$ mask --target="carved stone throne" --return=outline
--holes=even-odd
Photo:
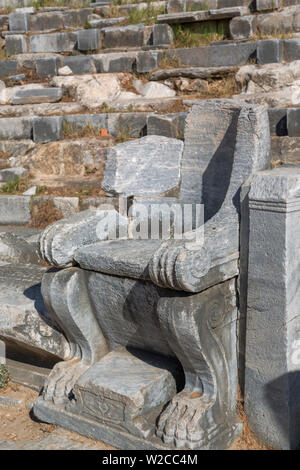
[[[243,183],[255,172],[269,166],[269,129],[267,113],[263,106],[236,103],[231,100],[209,100],[195,103],[186,119],[184,142],[157,136],[148,137],[117,146],[109,152],[103,186],[111,194],[129,197],[131,215],[141,206],[164,202],[166,209],[176,202],[181,206],[186,202],[204,205],[204,244],[196,236],[200,229],[194,225],[188,239],[175,239],[172,227],[170,239],[138,239],[134,217],[129,217],[126,211],[89,210],[51,225],[43,233],[40,244],[42,256],[50,264],[57,267],[43,275],[42,292],[48,312],[69,341],[71,354],[69,360],[56,364],[34,406],[34,414],[42,420],[57,424],[125,449],[146,449],[184,447],[192,449],[220,449],[228,447],[240,431],[237,415],[239,318],[237,301],[240,251],[240,194]],[[126,232],[127,236],[111,240],[109,231],[99,230],[99,221],[103,221],[108,212],[116,218],[119,236]],[[147,212],[142,220],[149,221]]]

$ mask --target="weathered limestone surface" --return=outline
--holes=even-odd
[[[18,196],[0,195],[0,218],[1,224],[21,224],[21,225],[29,223],[31,221],[30,208],[30,196]]]
[[[168,332],[167,321],[177,329],[183,327],[188,314],[201,334],[201,342],[204,348],[210,348],[221,340],[232,337],[233,341],[226,341],[223,359],[229,361],[227,370],[231,371],[229,376],[225,371],[220,375],[213,366],[208,373],[214,375],[214,383],[224,385],[216,388],[217,396],[209,400],[212,381],[208,378],[203,384],[209,396],[202,401],[200,389],[194,400],[188,399],[191,392],[183,391],[175,397],[162,415],[157,432],[163,439],[166,444],[196,448],[201,442],[202,448],[222,448],[226,442],[231,442],[239,428],[235,422],[229,425],[228,416],[233,416],[235,405],[234,395],[227,404],[227,420],[225,425],[217,411],[218,406],[223,404],[223,394],[226,389],[234,390],[236,386],[234,374],[235,364],[233,359],[235,345],[236,309],[233,304],[234,283],[228,282],[197,295],[197,299],[176,294],[171,291],[159,289],[152,284],[111,276],[106,276],[99,273],[86,272],[87,286],[88,291],[93,297],[93,301],[101,317],[102,329],[108,344],[113,348],[126,345],[135,354],[136,349],[146,349],[151,353],[159,353],[161,364],[164,364],[164,355],[172,356],[172,331]],[[92,417],[94,406],[89,407],[85,400],[84,413],[90,417],[86,422],[79,407],[68,405],[66,411],[58,407],[61,411],[61,420],[53,410],[50,398],[52,394],[51,376],[46,384],[45,400],[37,400],[34,409],[36,416],[57,423],[65,419],[65,425],[72,428],[75,422],[83,424],[78,427],[82,433],[86,433],[87,426],[95,422],[93,436],[104,435],[101,423],[107,421],[105,410],[95,421]],[[132,438],[137,448],[145,448],[143,442],[134,437],[133,433],[128,434],[128,422],[125,415],[120,419],[117,409],[121,406],[121,399],[116,408],[111,409],[109,426],[120,439],[118,429],[123,431],[123,438],[119,444],[121,448],[131,448]],[[193,416],[198,412],[196,423],[191,422],[188,416],[180,421],[184,432],[175,435],[167,421],[187,407]],[[218,422],[219,433],[213,441],[207,441],[201,429],[201,415],[205,421],[206,412],[210,418]],[[206,321],[211,317],[212,299],[216,294],[225,317]],[[57,296],[58,278],[56,281],[47,275],[47,297],[49,301]],[[71,286],[75,282],[83,282],[81,270],[68,270],[69,284],[73,296],[75,292]],[[92,373],[87,364],[81,363],[77,369],[69,372],[74,378],[88,370],[87,375]],[[147,443],[148,448],[163,448],[162,443],[153,436]],[[104,346],[101,339],[101,347],[93,350],[92,354],[97,356],[100,365]],[[60,403],[61,391],[55,386],[53,390],[54,403]],[[194,440],[186,439],[186,426],[192,427]],[[57,380],[61,373],[58,366],[52,374]],[[191,342],[187,352],[189,357],[193,357],[193,347]],[[136,388],[138,383],[136,378],[132,376],[131,387]],[[81,306],[86,300],[86,294],[81,290]],[[162,394],[161,383],[157,383],[156,394]],[[143,298],[144,306],[143,313],[138,306]],[[112,441],[110,432],[103,440]],[[114,328],[115,319],[118,319],[118,329]],[[98,341],[103,337],[98,329]],[[144,328],[137,327],[141,320]],[[119,328],[123,331],[123,335],[118,334]],[[129,305],[128,301],[128,295],[132,297]],[[215,334],[211,335],[207,332],[213,330]],[[201,314],[197,314],[198,308],[201,308]],[[161,328],[157,322],[157,314],[160,322]],[[171,333],[170,341],[165,341]],[[101,397],[93,395],[97,401]],[[186,331],[191,341],[192,336]],[[105,300],[109,298],[109,306]],[[81,419],[77,420],[78,412]]]
[[[63,31],[62,33],[50,34],[45,34],[33,36],[30,37],[30,52],[34,53],[45,52],[69,52],[74,50],[77,39],[77,34],[72,32],[68,33]]]
[[[60,357],[66,359],[70,351],[68,344],[62,334],[53,323],[53,319],[50,319],[45,308],[40,289],[40,284],[45,268],[30,264],[11,264],[0,266],[1,301],[0,304],[0,338],[6,342],[8,348],[8,352],[13,351],[15,356],[19,353],[25,357],[30,357],[31,353],[39,355],[41,363],[49,361],[49,365],[53,365]]]
[[[298,397],[300,388],[299,371],[299,317],[298,313],[299,301],[299,203],[300,171],[297,165],[287,165],[276,169],[259,173],[253,179],[249,196],[250,219],[247,332],[246,357],[245,407],[248,421],[251,428],[264,443],[278,449],[298,449],[300,439],[298,422],[300,414]]]
[[[31,138],[32,118],[28,117],[22,118],[10,118],[2,120],[0,128],[0,138],[3,139],[17,138],[18,139],[27,139]]]
[[[203,21],[216,20],[228,18],[232,18],[238,16],[246,15],[250,10],[246,7],[241,7],[240,6],[236,7],[222,8],[214,10],[207,10],[178,13],[171,14],[159,15],[157,19],[158,23],[170,23],[168,24],[182,23],[199,22]]]
[[[60,140],[62,133],[62,116],[53,116],[45,117],[47,116],[38,118],[33,120],[33,141],[39,143],[46,143],[51,141]]]
[[[148,116],[147,123],[147,135],[162,135],[167,137],[176,138],[183,138],[184,134],[185,120],[187,113],[183,112],[181,113],[162,115],[157,115],[155,114]]]
[[[5,49],[8,55],[13,55],[26,53],[27,51],[27,40],[25,35],[17,34],[15,35],[8,35],[6,38],[5,45]]]
[[[41,260],[39,256],[36,248],[22,238],[17,236],[12,233],[0,233],[0,264],[6,264],[10,263],[15,264],[19,263],[28,264],[40,264]]]
[[[242,39],[249,39],[253,37],[255,33],[256,21],[256,19],[254,15],[250,15],[252,16],[248,16],[236,17],[231,20],[229,26],[230,31],[230,35],[233,39],[237,40]]]
[[[286,136],[282,137],[277,136],[273,136],[271,140],[271,153],[273,162],[290,163],[297,163],[299,160],[299,155],[300,137],[290,137]]]
[[[300,61],[295,61],[288,64],[267,64],[263,66],[248,65],[240,68],[239,72],[236,75],[236,79],[242,88],[242,93],[234,96],[238,100],[244,100],[247,102],[266,103],[271,107],[279,108],[300,104]]]
[[[140,47],[144,45],[144,30],[145,28],[143,24],[136,25],[122,26],[117,26],[105,28],[101,30],[103,42],[103,47],[108,48],[119,48],[120,46],[125,47]]]
[[[34,88],[30,90],[24,89],[26,90],[17,90],[13,97],[11,101],[13,105],[24,104],[47,103],[51,103],[60,101],[62,97],[62,88],[54,88],[34,89]]]
[[[135,141],[121,144],[108,150],[107,157],[107,163],[102,186],[104,190],[110,193],[126,196],[136,195],[137,196],[148,196],[161,195],[167,191],[173,190],[178,187],[180,180],[180,164],[183,147],[183,143],[179,140],[158,136],[147,136]]]

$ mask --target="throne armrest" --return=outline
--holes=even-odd
[[[116,235],[112,234],[110,231],[106,231],[106,227],[110,227],[112,231],[120,231],[120,226],[126,229],[123,231],[127,233],[128,218],[119,214],[112,206],[104,207],[94,210],[94,209],[83,211],[49,225],[42,234],[40,240],[40,254],[44,261],[53,266],[62,267],[72,266],[74,253],[80,247],[102,240],[109,239]],[[106,224],[106,220],[112,222],[112,218],[114,223],[110,224]]]
[[[213,285],[231,278],[238,274],[238,251],[232,251],[231,253],[216,249],[212,253],[207,246],[196,246],[192,249],[187,249],[185,241],[166,240],[142,240],[128,239],[126,240],[118,240],[104,241],[81,247],[75,252],[74,259],[83,269],[124,277],[149,280],[161,287],[190,292],[199,292]]]

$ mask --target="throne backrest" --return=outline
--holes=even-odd
[[[176,202],[194,204],[202,204],[206,234],[217,228],[228,228],[234,239],[233,245],[238,246],[238,237],[240,217],[240,193],[243,183],[255,172],[269,167],[270,147],[270,137],[268,115],[266,108],[260,105],[240,103],[233,100],[218,99],[197,101],[192,107],[186,118],[184,137],[184,143],[178,139],[156,136],[149,136],[112,147],[108,152],[106,168],[102,186],[108,193],[132,198],[131,211],[135,204],[144,203],[147,207],[145,218],[150,217],[151,205],[165,201],[166,205],[172,205]]]
[[[216,100],[200,101],[193,106],[186,119],[184,149],[181,168],[181,182],[180,199],[196,203],[201,202],[204,206],[204,223],[216,227],[224,224],[238,224],[240,211],[240,193],[243,183],[256,171],[268,168],[270,164],[270,136],[268,115],[265,107],[260,105],[239,103],[233,100]]]

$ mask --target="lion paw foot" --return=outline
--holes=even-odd
[[[70,394],[76,382],[81,375],[86,371],[89,366],[78,359],[57,363],[54,367],[46,381],[44,386],[43,395],[44,399],[52,401],[57,404],[65,403],[69,401]]]
[[[158,424],[156,434],[167,444],[175,445],[177,447],[186,447],[193,449],[199,446],[199,444],[203,439],[204,431],[203,424],[203,419],[208,406],[209,402],[202,398],[190,398],[193,396],[185,392],[182,392],[173,398],[173,399],[161,415]]]

